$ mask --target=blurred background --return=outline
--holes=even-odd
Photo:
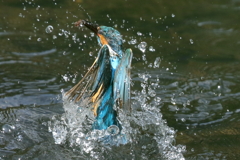
[[[188,0],[180,1],[154,0],[147,1],[127,0],[98,1],[70,0],[0,0],[0,7],[0,132],[0,159],[50,159],[80,159],[72,150],[71,146],[64,147],[56,144],[51,134],[48,130],[48,121],[55,115],[60,115],[64,113],[62,95],[61,91],[66,91],[78,82],[93,62],[99,49],[95,36],[85,28],[76,28],[73,24],[80,19],[87,19],[101,25],[110,26],[118,30],[123,36],[125,48],[132,48],[134,56],[132,63],[132,93],[133,103],[137,96],[136,93],[146,91],[147,101],[141,102],[147,105],[151,104],[158,109],[167,125],[175,130],[173,145],[182,144],[186,149],[182,154],[187,159],[237,159],[240,155],[240,123],[240,66],[239,62],[240,58],[239,50],[240,42],[240,0],[232,0],[213,1],[203,0],[192,1]],[[151,159],[151,151],[145,153],[146,158]],[[133,108],[139,108],[134,103]]]

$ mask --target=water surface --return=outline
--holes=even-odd
[[[70,1],[60,0],[56,1],[30,0],[23,1],[7,0],[1,0],[0,8],[0,74],[0,159],[129,159],[201,159],[238,159],[240,150],[239,133],[240,66],[239,61],[240,29],[238,19],[240,2],[236,1],[183,1],[179,2],[165,1],[151,1],[141,2],[133,0],[129,1],[119,1],[121,0],[92,2],[81,0]],[[73,23],[80,19],[90,19],[102,25],[111,26],[120,31],[125,41],[124,46],[133,50],[134,56],[132,64],[132,104],[133,112],[129,116],[119,113],[121,119],[125,127],[125,132],[129,139],[128,144],[110,145],[104,145],[96,140],[101,133],[90,132],[91,120],[84,120],[80,117],[88,112],[76,112],[77,107],[63,99],[62,94],[78,82],[94,60],[99,49],[96,39],[86,28],[74,28]],[[85,137],[92,133],[92,139],[86,140]],[[73,117],[71,113],[75,113]]]

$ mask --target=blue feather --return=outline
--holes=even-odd
[[[131,49],[128,49],[123,53],[122,44],[123,40],[121,34],[116,30],[110,27],[102,26],[98,27],[87,21],[81,20],[81,23],[93,31],[97,36],[98,41],[101,47],[98,53],[98,56],[91,67],[82,80],[66,93],[69,99],[75,99],[75,102],[81,101],[82,97],[83,98],[88,100],[86,105],[92,107],[93,112],[95,116],[94,122],[92,126],[93,129],[104,130],[113,125],[117,126],[121,130],[121,126],[118,120],[117,115],[117,111],[113,108],[121,108],[126,111],[130,111],[130,71],[131,67],[132,53]]]

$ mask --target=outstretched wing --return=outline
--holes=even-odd
[[[130,96],[130,73],[132,57],[132,51],[131,49],[127,49],[123,55],[120,63],[115,73],[114,82],[114,97],[115,101],[117,101],[120,107],[122,107],[125,111],[129,111],[131,110],[130,101],[131,97]]]
[[[77,83],[74,87],[69,90],[66,94],[68,97],[68,99],[75,99],[75,102],[77,102],[85,95],[89,96],[89,102],[98,103],[99,99],[100,99],[108,85],[110,85],[111,79],[111,70],[109,58],[109,50],[108,48],[105,44],[100,50],[98,54],[98,56],[92,65],[89,70],[82,79],[82,80]],[[93,106],[97,106],[94,103]]]

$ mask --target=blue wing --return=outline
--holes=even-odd
[[[98,56],[92,65],[79,83],[78,83],[65,94],[68,96],[68,99],[75,99],[75,102],[78,102],[83,96],[85,97],[89,97],[89,102],[97,103],[110,84],[112,80],[112,73],[109,58],[109,52],[108,48],[105,44],[100,50],[98,54]]]
[[[69,99],[75,99],[75,102],[81,101],[82,96],[85,100],[87,97],[87,102],[86,106],[92,106],[94,114],[97,117],[93,125],[93,129],[105,129],[112,125],[117,125],[120,129],[121,127],[117,119],[117,114],[114,108],[114,104],[121,107],[125,110],[130,110],[130,72],[132,56],[132,51],[129,49],[124,53],[120,61],[118,56],[105,44],[99,51],[98,56],[89,70],[85,75],[82,80],[66,93]]]
[[[127,49],[123,55],[121,61],[116,70],[114,78],[114,92],[113,90],[114,95],[114,99],[123,110],[128,111],[132,110],[131,109],[130,102],[131,97],[130,96],[130,73],[132,57],[132,51],[131,49]]]

